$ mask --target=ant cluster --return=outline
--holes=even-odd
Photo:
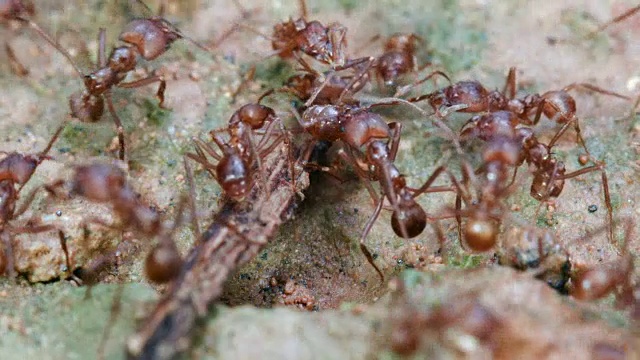
[[[11,223],[26,210],[38,190],[44,188],[52,198],[65,200],[76,197],[108,205],[120,222],[114,225],[89,217],[82,225],[95,224],[133,233],[139,237],[156,240],[145,261],[145,274],[152,283],[167,283],[179,277],[183,263],[174,241],[176,229],[182,224],[185,204],[190,207],[194,231],[199,236],[190,161],[197,163],[216,180],[228,201],[259,209],[247,199],[254,190],[267,191],[270,175],[263,164],[280,147],[287,149],[276,156],[286,156],[289,165],[285,183],[297,192],[295,182],[301,172],[316,170],[331,172],[342,171],[345,163],[364,184],[375,205],[358,241],[363,254],[383,280],[384,275],[367,246],[366,238],[384,208],[391,211],[390,224],[395,234],[405,239],[418,237],[431,223],[442,245],[446,240],[440,222],[445,219],[456,219],[459,243],[468,252],[486,252],[498,249],[503,226],[519,222],[509,209],[509,200],[524,179],[517,172],[526,163],[531,196],[542,204],[560,196],[567,181],[589,173],[599,173],[607,216],[606,234],[614,243],[614,220],[605,162],[594,158],[583,137],[575,99],[569,93],[577,88],[629,101],[629,97],[586,83],[572,83],[558,90],[520,95],[514,67],[509,70],[503,90],[490,90],[477,80],[452,82],[446,73],[436,70],[423,77],[416,56],[421,38],[415,34],[394,34],[386,40],[382,55],[350,58],[347,47],[347,28],[339,23],[326,24],[308,20],[304,5],[302,17],[276,24],[271,35],[262,35],[271,41],[272,54],[294,63],[299,71],[280,87],[268,90],[255,101],[242,106],[233,113],[225,127],[209,131],[210,141],[194,136],[194,150],[185,154],[185,170],[191,187],[188,199],[181,199],[173,226],[165,227],[163,218],[144,201],[127,181],[127,173],[115,165],[90,164],[75,166],[71,180],[58,180],[33,190],[20,207],[16,206],[21,191],[52,148],[64,127],[59,127],[44,150],[36,154],[6,153],[0,164],[0,272],[15,277],[12,237],[16,234],[57,230],[70,278],[83,283],[92,283],[92,274],[84,277],[73,274],[75,266],[67,249],[64,232],[51,225],[16,227]],[[115,88],[135,88],[159,82],[157,93],[162,108],[167,81],[159,74],[136,80],[126,80],[142,60],[151,61],[165,53],[174,41],[188,38],[161,16],[136,19],[127,24],[118,37],[123,43],[106,56],[106,30],[100,29],[97,68],[84,75],[69,53],[32,19],[34,6],[22,1],[4,1],[0,3],[1,19],[26,24],[69,60],[85,87],[68,98],[71,116],[83,122],[96,122],[103,116],[105,103],[117,129],[120,161],[126,160],[126,137],[110,93]],[[375,108],[401,105],[430,120],[453,143],[460,169],[439,165],[419,187],[413,187],[396,163],[404,126],[400,120],[388,122]],[[622,303],[634,305],[632,277],[633,260],[627,249],[632,235],[628,224],[620,262],[575,272],[570,292],[575,298],[591,300],[616,292]],[[531,226],[506,236],[534,244],[535,260],[520,261],[518,253],[505,252],[510,264],[519,268],[545,267],[543,278],[562,291],[570,274],[567,253],[557,247],[551,235]],[[570,171],[552,150],[571,128],[584,155],[579,158],[582,168]],[[455,194],[455,203],[432,215],[425,212],[417,197],[438,191]],[[314,163],[311,156],[320,144],[336,144],[332,166]],[[298,106],[278,109],[263,104],[266,98],[282,94],[293,96]],[[446,79],[450,84],[425,94],[405,96],[420,90],[420,85],[437,76]],[[395,96],[371,102],[358,99],[359,93],[376,88],[381,91],[395,90]],[[536,127],[543,117],[560,125],[546,143]],[[472,114],[458,132],[451,129],[449,114]],[[89,268],[94,273],[109,265],[117,248],[94,262]],[[555,271],[549,274],[551,253],[559,256],[560,279]],[[287,126],[282,114],[290,113],[297,126]],[[235,224],[225,223],[232,233],[242,233]],[[474,159],[473,144],[481,146],[478,159]],[[443,176],[448,182],[444,185],[434,185]],[[420,106],[427,102],[429,111]],[[463,304],[473,310],[474,304]]]

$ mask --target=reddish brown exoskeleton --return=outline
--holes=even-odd
[[[18,233],[34,233],[52,230],[52,226],[29,226],[22,228],[15,228],[9,223],[25,212],[34,198],[37,188],[27,195],[22,205],[16,209],[16,204],[22,189],[31,178],[40,164],[45,160],[50,159],[48,153],[64,128],[63,124],[54,134],[44,150],[37,154],[5,153],[5,157],[0,162],[0,241],[0,274],[15,275],[12,236]]]

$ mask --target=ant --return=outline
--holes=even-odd
[[[148,254],[145,263],[145,273],[151,282],[159,284],[167,283],[176,277],[182,264],[182,259],[173,240],[174,232],[182,221],[183,204],[184,200],[180,201],[177,212],[177,219],[172,229],[168,231],[164,228],[161,217],[145,203],[141,201],[136,193],[127,181],[125,172],[116,166],[108,164],[90,164],[75,167],[75,174],[70,182],[59,180],[45,187],[54,197],[80,196],[97,203],[106,203],[110,204],[122,223],[121,225],[114,225],[106,223],[101,219],[95,218],[85,219],[83,227],[88,223],[92,223],[113,228],[130,229],[145,237],[156,237],[158,241]],[[68,186],[70,190],[68,195],[61,195],[59,189],[64,186]],[[191,175],[185,160],[189,181]],[[193,199],[190,208],[194,209]],[[197,225],[194,218],[197,233]]]
[[[160,101],[159,107],[164,107],[164,94],[166,87],[166,81],[162,75],[152,75],[142,79],[125,82],[128,73],[135,69],[140,58],[147,60],[154,60],[168,50],[169,46],[178,39],[185,39],[204,49],[206,49],[184,35],[168,21],[160,17],[152,17],[135,19],[128,23],[120,34],[119,39],[125,43],[113,49],[108,59],[106,55],[106,30],[101,28],[98,35],[99,44],[97,69],[85,75],[73,60],[71,55],[36,24],[24,19],[20,19],[26,22],[69,61],[75,71],[83,80],[85,89],[71,95],[69,101],[71,116],[83,122],[95,122],[101,119],[104,112],[105,101],[116,126],[119,145],[119,159],[124,161],[125,151],[124,130],[121,119],[117,114],[113,104],[111,91],[114,87],[125,88],[136,88],[159,82],[159,86],[156,95]]]
[[[622,246],[621,258],[613,262],[604,264],[600,264],[584,269],[578,270],[571,280],[572,286],[569,293],[575,298],[579,300],[590,301],[600,299],[616,291],[616,298],[621,305],[637,305],[638,301],[634,296],[634,289],[632,283],[632,278],[634,267],[633,255],[629,253],[629,244],[633,236],[634,222],[630,219],[625,220],[625,235]],[[584,238],[595,235],[593,234],[587,234]]]
[[[412,191],[406,184],[406,180],[394,164],[399,146],[402,125],[395,122],[388,124],[379,115],[368,110],[374,106],[402,103],[401,99],[392,99],[388,102],[381,102],[365,106],[357,104],[325,105],[314,105],[305,110],[301,117],[295,110],[294,113],[303,130],[312,136],[305,152],[309,153],[319,141],[335,142],[339,141],[344,145],[339,155],[352,165],[359,177],[365,181],[365,185],[374,201],[375,208],[362,233],[360,240],[360,248],[380,276],[384,278],[383,274],[373,261],[373,257],[365,245],[366,237],[383,207],[385,196],[391,205],[393,211],[391,225],[397,235],[407,239],[419,235],[426,226],[427,215],[414,198],[424,192],[443,191],[439,189],[429,189],[434,177],[429,179],[420,189]],[[370,178],[380,182],[380,198],[369,182]]]
[[[270,90],[261,96],[257,102],[244,105],[233,114],[228,123],[228,127],[220,130],[211,130],[210,135],[212,140],[222,152],[220,156],[212,146],[199,139],[194,138],[196,154],[187,152],[186,156],[200,164],[213,176],[223,189],[225,195],[237,201],[242,201],[254,186],[254,180],[253,167],[256,162],[261,170],[260,161],[276,147],[284,139],[280,135],[268,145],[275,124],[281,122],[272,108],[260,104],[261,100],[274,91]],[[262,139],[255,145],[251,135],[259,129],[265,130]],[[228,132],[229,140],[226,140],[219,134],[224,131]],[[208,160],[207,154],[218,162],[214,164]]]
[[[16,204],[22,189],[31,178],[40,164],[45,160],[51,159],[48,154],[66,124],[62,124],[56,131],[45,148],[39,153],[34,155],[30,154],[26,155],[14,152],[9,153],[3,152],[6,156],[0,161],[0,238],[2,241],[2,251],[0,251],[0,274],[8,273],[12,278],[15,274],[13,248],[11,234],[20,233],[37,233],[51,230],[51,226],[29,226],[22,228],[14,228],[9,223],[25,212],[34,199],[36,194],[37,188],[27,195],[26,199],[20,208],[16,209]]]
[[[564,87],[560,90],[548,91],[542,94],[529,94],[522,98],[516,98],[516,68],[512,67],[509,71],[504,87],[502,91],[495,90],[489,91],[479,81],[461,81],[431,93],[408,99],[412,102],[427,100],[438,116],[442,117],[440,111],[442,107],[450,108],[456,106],[465,106],[454,111],[466,113],[491,112],[502,110],[511,111],[522,125],[536,125],[543,114],[548,118],[562,125],[563,129],[573,124],[578,142],[589,158],[593,160],[581,134],[578,117],[576,115],[576,101],[568,92],[573,89],[580,88],[630,101],[629,97],[586,83],[574,83]],[[559,134],[565,133],[562,130]]]
[[[496,111],[472,117],[462,128],[460,137],[463,142],[475,138],[480,139],[489,143],[496,142],[504,142],[503,138],[516,140],[518,146],[514,149],[517,160],[508,164],[514,168],[512,180],[510,186],[515,180],[517,169],[526,161],[532,169],[533,179],[530,190],[530,195],[541,203],[551,198],[557,198],[562,192],[565,180],[577,177],[591,172],[600,171],[601,175],[605,204],[608,210],[609,238],[613,242],[613,211],[611,203],[607,176],[604,163],[596,160],[596,164],[568,173],[563,162],[558,160],[553,154],[551,150],[559,139],[568,128],[564,126],[557,132],[548,144],[540,143],[530,127],[520,125],[517,115],[511,111]]]

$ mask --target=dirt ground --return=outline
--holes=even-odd
[[[402,356],[420,358],[640,358],[637,317],[634,323],[631,307],[617,308],[613,295],[596,302],[579,302],[550,288],[529,272],[519,272],[497,264],[495,253],[508,252],[518,229],[533,227],[551,232],[560,258],[569,259],[574,270],[611,262],[621,263],[623,226],[615,226],[616,243],[609,243],[605,232],[589,235],[607,224],[600,172],[594,172],[567,181],[559,199],[538,209],[538,202],[528,194],[530,178],[524,169],[518,181],[521,190],[508,199],[513,213],[505,220],[501,246],[485,254],[469,254],[459,246],[454,222],[443,222],[447,242],[441,248],[432,229],[407,242],[392,233],[388,211],[375,223],[367,243],[387,281],[381,282],[358,248],[358,238],[373,209],[370,196],[354,175],[345,172],[343,182],[322,174],[312,174],[312,183],[291,220],[258,256],[229,279],[220,305],[213,311],[190,355],[194,358],[398,358]],[[588,83],[633,97],[640,93],[640,14],[588,40],[583,37],[601,23],[634,5],[632,1],[558,1],[544,5],[531,1],[365,1],[308,1],[309,17],[327,23],[337,21],[348,27],[348,44],[354,56],[380,54],[381,43],[370,38],[401,32],[414,32],[425,41],[416,58],[448,73],[453,81],[477,79],[491,89],[502,87],[509,67],[516,67],[520,94],[557,90],[573,83]],[[210,54],[185,41],[176,42],[161,58],[141,64],[137,77],[158,69],[168,78],[166,99],[169,110],[159,109],[154,86],[114,91],[114,102],[126,130],[129,181],[142,198],[172,221],[179,197],[187,191],[181,156],[192,149],[191,139],[223,125],[236,108],[286,79],[294,70],[291,65],[270,55],[270,43],[253,31],[268,34],[275,23],[300,14],[297,1],[266,1],[257,6],[247,2],[245,23],[254,29],[235,32]],[[126,282],[118,316],[104,351],[106,358],[123,358],[126,340],[162,290],[148,286],[141,270],[149,239],[133,239],[116,267],[105,275],[89,299],[69,281],[58,281],[68,273],[56,232],[16,235],[13,240],[19,279],[0,279],[0,353],[16,358],[95,358],[118,284]],[[40,152],[57,126],[69,119],[68,97],[83,85],[66,60],[29,29],[9,23],[0,33],[29,71],[26,77],[15,76],[1,51],[0,82],[5,90],[0,98],[0,151]],[[640,120],[628,114],[633,104],[599,94],[574,91],[583,135],[593,156],[605,162],[615,219],[631,219],[635,232],[626,251],[634,257],[638,254],[640,227]],[[55,36],[85,72],[94,67],[99,27],[107,28],[107,44],[115,44],[121,27],[134,17],[149,15],[137,2],[92,0],[43,5],[33,20]],[[94,216],[113,222],[109,208],[80,200],[56,201],[41,192],[17,224],[35,221],[65,229],[74,266],[81,267],[103,251],[122,241],[122,233],[97,227],[82,241],[81,220]],[[112,161],[118,156],[114,125],[106,114],[98,124],[71,122],[24,191],[70,176],[72,165]],[[393,109],[382,113],[404,124],[397,164],[413,186],[418,186],[441,164],[458,165],[450,144],[428,120],[407,109]],[[166,18],[195,40],[210,45],[242,17],[242,8],[232,1],[169,1]],[[205,171],[195,169],[199,223],[205,226],[220,203],[220,189]],[[570,131],[553,151],[571,171],[580,168],[574,132]],[[436,215],[454,204],[454,196],[428,194],[417,199],[429,214]],[[257,67],[255,79],[233,103],[231,96],[253,64]],[[289,97],[281,96],[268,102],[291,124]],[[179,230],[178,247],[185,255],[195,242],[192,229]],[[558,126],[543,118],[535,132],[541,139],[550,140]],[[457,131],[469,116],[452,116],[447,123]],[[374,85],[363,93],[369,99],[382,96]],[[433,89],[427,84],[416,93]],[[630,277],[638,282],[638,270]]]

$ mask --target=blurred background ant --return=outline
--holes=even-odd
[[[34,225],[16,226],[11,223],[26,211],[40,188],[36,186],[24,199],[20,207],[16,207],[22,189],[29,181],[41,163],[45,160],[51,159],[48,154],[64,128],[66,122],[56,130],[46,146],[41,152],[34,155],[30,154],[22,154],[15,152],[8,153],[4,151],[5,156],[0,162],[0,236],[1,240],[0,263],[0,274],[6,274],[11,277],[15,277],[13,243],[13,236],[22,233],[36,233],[49,231],[54,228],[48,225],[40,226]]]

